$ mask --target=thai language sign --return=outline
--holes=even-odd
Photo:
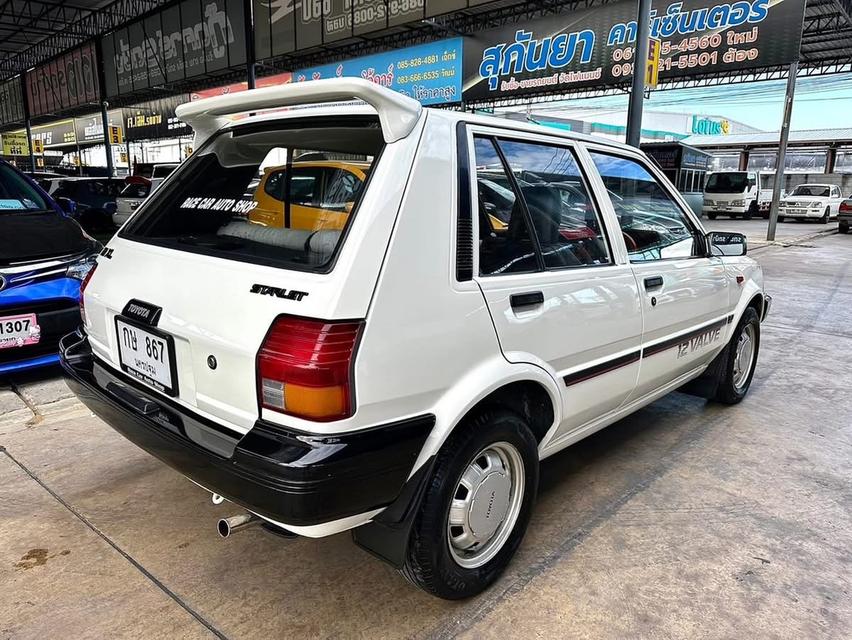
[[[302,81],[341,77],[360,77],[389,88],[420,101],[424,105],[455,103],[461,101],[462,59],[462,37],[445,40],[351,60],[297,71],[293,73],[293,81]]]
[[[22,91],[22,84],[20,76],[0,83],[0,125],[3,125],[23,122],[24,118]]]
[[[133,22],[100,39],[103,55],[105,91],[108,97],[123,95],[151,87],[230,69],[245,64],[245,18],[243,0],[185,0]]]
[[[263,59],[363,35],[369,33],[423,20],[436,15],[463,10],[493,0],[253,0],[255,50],[257,59]]]
[[[89,43],[66,53],[55,59],[41,65],[26,73],[26,86],[30,115],[35,117],[45,114],[60,112],[65,109],[88,104],[97,104],[100,99],[100,88],[98,80],[96,53],[94,43]]]
[[[4,156],[23,156],[29,154],[29,146],[26,133],[14,132],[8,132],[0,135],[2,139],[2,152]]]
[[[632,76],[635,59],[636,21],[636,2],[621,2],[583,11],[575,11],[484,32],[465,41],[465,67],[464,100],[473,101],[535,94],[567,92],[577,88],[625,84]],[[789,63],[798,58],[805,0],[741,0],[727,3],[710,0],[654,1],[651,13],[651,36],[660,40],[659,76],[661,80],[712,72],[734,72]],[[645,60],[639,60],[641,70]]]

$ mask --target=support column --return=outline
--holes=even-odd
[[[835,165],[836,163],[837,147],[832,145],[828,148],[826,158],[825,169],[824,173],[829,174],[834,173]]]
[[[112,155],[111,144],[109,138],[108,102],[104,101],[101,104],[101,112],[103,128],[104,143],[105,147],[108,176],[111,179],[114,175],[114,164]]]
[[[642,119],[645,85],[645,65],[648,55],[650,28],[650,20],[651,0],[638,0],[637,29],[637,37],[633,60],[633,76],[628,109],[626,139],[627,144],[638,148],[640,144]]]
[[[790,65],[784,103],[784,110],[780,135],[780,139],[776,162],[776,173],[773,188],[767,237],[767,241],[775,241],[776,230],[780,197],[783,183],[790,124],[796,83],[796,76],[798,68],[798,59]]]
[[[20,77],[22,95],[23,111],[26,133],[28,150],[31,168],[31,171],[36,172],[36,162],[33,150],[31,125],[30,108],[26,85],[25,82],[25,74],[21,72]]]
[[[750,151],[748,148],[744,148],[740,154],[739,164],[738,171],[748,171],[748,166]]]
[[[246,68],[247,86],[249,90],[254,89],[256,85],[255,62],[254,30],[253,11],[253,4],[252,0],[244,0],[245,24]]]

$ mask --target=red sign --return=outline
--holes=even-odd
[[[26,86],[31,115],[36,116],[60,112],[66,109],[87,104],[98,104],[100,92],[98,80],[96,52],[94,44],[90,43],[63,55],[26,73]]]
[[[194,101],[206,98],[241,92],[248,89],[247,82],[240,82],[213,88],[197,91],[190,94],[190,100]],[[292,75],[289,71],[276,75],[259,78],[256,81],[256,88],[262,88],[284,84],[289,84],[292,80]]]

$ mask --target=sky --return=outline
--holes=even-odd
[[[645,103],[645,109],[723,116],[766,131],[775,131],[780,129],[782,117],[786,80],[777,80],[725,85],[712,87],[655,91]],[[807,129],[852,127],[852,73],[815,77],[798,77],[792,116],[792,129],[797,130]],[[627,110],[627,94],[570,101],[573,106],[584,106]]]

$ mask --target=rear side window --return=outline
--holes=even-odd
[[[568,147],[512,140],[476,137],[474,141],[480,236],[479,242],[480,275],[490,275],[547,269],[559,269],[610,264],[610,254],[600,219],[572,150]]]
[[[384,144],[377,118],[354,117],[339,119],[318,118],[248,125],[219,133],[181,165],[178,177],[156,190],[121,236],[185,251],[211,254],[219,257],[300,270],[327,271],[367,186],[364,178],[380,154]]]
[[[640,262],[674,258],[694,257],[700,255],[702,248],[698,233],[684,212],[649,171],[636,160],[591,151],[591,156],[609,193],[610,200],[616,213],[631,262]]]

